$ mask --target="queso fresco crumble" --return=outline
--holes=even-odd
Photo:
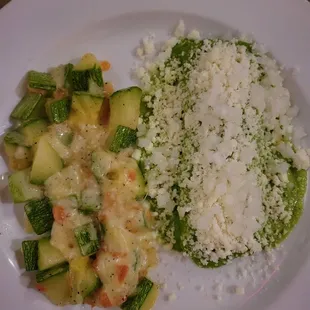
[[[160,52],[154,55],[154,42],[146,38],[136,53],[144,63],[135,70],[144,90],[142,111],[138,127],[138,148],[133,155],[139,162],[148,186],[148,203],[157,216],[159,231],[164,242],[170,243],[174,249],[186,253],[200,266],[217,267],[238,256],[246,255],[274,247],[287,237],[302,213],[303,199],[306,189],[309,160],[308,151],[300,146],[300,139],[306,135],[301,128],[291,125],[299,110],[291,104],[289,91],[285,87],[276,61],[258,50],[255,43],[242,40],[201,39],[198,31],[194,30],[186,37],[184,24],[181,20],[174,36],[165,43]]]

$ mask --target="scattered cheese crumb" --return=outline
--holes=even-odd
[[[185,32],[185,25],[183,20],[180,20],[178,25],[177,28],[176,28],[174,33],[175,37],[183,37]]]
[[[181,19],[170,42],[166,42],[153,62],[152,70],[145,66],[137,69],[137,74],[147,95],[143,98],[147,106],[154,111],[138,125],[138,145],[142,151],[149,194],[158,207],[163,209],[159,215],[166,238],[170,241],[169,248],[176,242],[173,229],[166,215],[171,213],[177,205],[180,217],[187,215],[188,225],[195,229],[195,239],[190,236],[183,241],[201,263],[217,262],[228,257],[230,262],[235,253],[253,254],[261,251],[277,238],[268,220],[278,220],[288,223],[292,217],[292,212],[285,207],[284,192],[289,184],[288,169],[293,165],[286,162],[288,158],[296,168],[307,169],[310,164],[308,151],[294,144],[291,137],[302,139],[304,132],[295,130],[291,122],[299,110],[291,106],[289,92],[283,85],[283,80],[277,63],[266,54],[261,54],[259,58],[250,51],[256,47],[247,42],[241,45],[237,38],[230,41],[214,40],[204,40],[196,60],[194,53],[188,53],[191,60],[184,66],[189,73],[185,83],[174,83],[184,77],[184,69],[178,61],[172,61],[170,66],[165,65],[171,54],[173,45],[185,34],[185,24]],[[153,53],[153,46],[145,39],[143,47]],[[197,30],[193,30],[188,37],[197,39],[201,36]],[[237,276],[241,278],[247,273],[241,271]],[[265,233],[260,234],[263,228]]]
[[[197,30],[196,29],[192,30],[188,35],[188,38],[192,39],[197,40],[201,39],[200,34],[201,33]]]
[[[244,295],[245,291],[244,287],[236,287],[235,290],[235,294],[240,295]]]
[[[167,296],[169,297],[167,297],[169,302],[172,302],[176,300],[177,298],[176,294],[174,293],[172,293]]]
[[[143,48],[139,47],[138,47],[136,51],[136,56],[140,59],[142,60],[144,55],[144,51]]]

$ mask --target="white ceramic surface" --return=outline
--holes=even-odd
[[[287,84],[291,92],[293,101],[301,108],[300,120],[310,134],[310,124],[307,119],[310,112],[310,4],[305,0],[225,0],[200,0],[180,1],[158,0],[154,1],[138,0],[89,1],[81,0],[14,0],[0,12],[0,135],[9,125],[8,116],[21,94],[21,79],[29,69],[44,70],[51,66],[75,60],[86,52],[94,52],[99,59],[108,59],[114,68],[106,76],[115,83],[116,89],[134,84],[130,79],[130,71],[134,62],[134,50],[140,39],[150,32],[155,33],[157,40],[163,40],[181,18],[185,20],[188,29],[197,28],[206,36],[240,32],[251,33],[257,41],[264,43],[276,58],[289,69],[298,66],[302,71],[295,77],[288,77]],[[204,309],[223,310],[237,309],[266,310],[306,310],[310,308],[310,242],[310,206],[306,201],[304,214],[297,227],[273,260],[268,265],[265,255],[259,255],[253,259],[242,259],[218,270],[202,270],[175,254],[162,253],[162,263],[154,273],[154,279],[167,283],[155,308],[165,310],[187,309],[196,310]],[[47,302],[44,297],[33,289],[28,289],[30,278],[20,267],[20,256],[17,251],[25,235],[22,228],[23,206],[11,204],[6,189],[2,189],[0,185],[0,309],[7,310],[49,310],[57,308]],[[245,294],[240,296],[232,293],[235,287],[245,287]],[[242,269],[253,275],[256,283],[250,275],[240,280],[238,275]],[[0,162],[0,173],[5,173],[7,168],[1,157]],[[168,294],[176,293],[177,299],[171,302],[167,301]],[[76,306],[65,309],[81,309],[85,306]]]

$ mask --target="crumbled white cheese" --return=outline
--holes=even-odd
[[[176,28],[174,33],[175,37],[183,37],[185,33],[185,25],[183,20],[180,20],[178,25],[177,28]]]
[[[202,262],[217,261],[231,256],[235,253],[258,252],[268,245],[269,240],[257,234],[266,224],[268,218],[289,221],[292,214],[286,209],[283,195],[288,183],[287,172],[290,166],[285,159],[293,160],[294,167],[305,170],[310,166],[308,151],[294,145],[291,139],[298,140],[304,138],[304,131],[293,129],[292,120],[299,110],[291,106],[289,92],[283,86],[283,79],[279,73],[279,68],[274,60],[263,53],[259,58],[248,52],[246,45],[238,44],[238,40],[226,41],[205,40],[197,59],[192,54],[191,63],[185,64],[189,74],[185,85],[174,81],[183,79],[184,74],[177,61],[167,66],[166,61],[171,55],[172,48],[185,33],[185,25],[181,19],[172,39],[166,42],[152,64],[137,69],[137,74],[147,95],[143,97],[146,104],[153,112],[138,125],[138,145],[143,151],[146,169],[145,176],[147,180],[149,194],[163,211],[159,214],[167,238],[174,244],[174,233],[166,219],[177,205],[180,217],[187,215],[188,222],[196,231],[196,239],[182,240],[198,257]],[[187,36],[196,40],[201,36],[196,29]],[[277,156],[277,152],[281,153],[284,159]]]
[[[198,40],[202,37],[200,37],[200,32],[196,29],[192,30],[188,35],[188,38],[196,40]]]
[[[141,153],[142,153],[140,149],[137,149],[133,152],[132,157],[133,158],[137,161],[139,161],[141,157]]]
[[[172,293],[167,296],[169,297],[167,297],[169,302],[172,302],[176,300],[177,299],[177,295],[174,293]]]
[[[143,44],[144,50],[145,55],[150,55],[154,53],[155,51],[155,47],[153,39],[149,37],[145,37],[143,40]]]
[[[139,47],[136,49],[136,56],[142,60],[144,55],[144,51],[143,48]]]
[[[244,295],[245,291],[244,287],[236,287],[235,290],[235,294],[240,295]]]

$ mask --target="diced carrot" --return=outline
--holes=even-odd
[[[116,271],[119,283],[123,283],[127,275],[129,270],[129,266],[127,265],[117,265],[116,267]]]
[[[109,123],[110,115],[110,105],[109,98],[107,98],[105,97],[102,104],[99,115],[99,123],[104,127],[108,127]]]
[[[106,61],[102,61],[101,63],[101,67],[102,71],[108,71],[111,67],[111,66],[110,62],[109,62],[105,60]]]
[[[134,181],[136,180],[136,171],[133,169],[131,169],[130,171],[129,169],[128,176],[129,181],[133,182]]]
[[[99,294],[99,302],[101,306],[106,307],[112,307],[113,305],[108,296],[106,292],[102,290]]]
[[[114,91],[114,88],[111,82],[108,82],[104,84],[104,94],[109,97]]]
[[[41,284],[37,283],[36,285],[36,289],[37,287],[38,291],[43,292],[47,291],[46,290],[46,288]]]
[[[53,216],[55,220],[58,224],[63,224],[63,222],[66,217],[66,215],[63,207],[61,206],[54,206],[53,209]]]

